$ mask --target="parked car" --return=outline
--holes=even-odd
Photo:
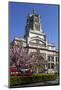
[[[26,76],[31,76],[32,74],[32,70],[30,69],[25,68],[27,69],[20,69],[21,75]]]

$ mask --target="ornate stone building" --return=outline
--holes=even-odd
[[[37,49],[39,49],[40,53],[48,63],[47,64],[45,67],[45,68],[49,74],[50,73],[58,72],[58,61],[59,63],[58,59],[59,61],[58,57],[59,59],[58,50],[56,50],[56,47],[49,43],[48,42],[46,38],[46,34],[43,32],[41,23],[42,23],[40,19],[41,19],[40,16],[41,15],[36,14],[34,10],[33,10],[32,14],[30,14],[28,15],[25,29],[25,33],[24,38],[20,38],[16,37],[15,38],[13,41],[13,42],[15,45],[19,45],[20,46],[21,45],[26,48],[28,48],[29,52],[36,52]]]

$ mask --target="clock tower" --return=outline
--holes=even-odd
[[[25,29],[25,33],[24,37],[26,40],[28,46],[32,46],[37,47],[37,40],[39,43],[38,42],[39,48],[42,44],[42,46],[45,45],[46,45],[46,41],[44,40],[46,40],[45,35],[46,34],[42,32],[42,28],[40,19],[40,15],[36,14],[35,10],[33,8],[33,10],[32,14],[30,14],[28,15],[26,24]]]

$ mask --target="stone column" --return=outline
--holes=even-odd
[[[48,64],[46,64],[45,67],[46,70],[45,73],[49,72],[48,71]],[[46,62],[48,62],[48,58],[47,51],[46,52]]]
[[[56,71],[56,56],[54,56],[54,71]]]

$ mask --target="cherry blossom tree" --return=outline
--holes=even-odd
[[[38,50],[35,52],[33,52],[33,71],[37,73],[38,74],[40,72],[44,72],[45,70],[45,65],[47,64],[46,60],[42,57],[40,52]]]
[[[19,71],[20,71],[20,69],[30,68],[29,69],[31,68],[33,64],[32,61],[33,61],[32,54],[29,54],[27,50],[28,49],[26,49],[22,47],[15,46],[14,48],[14,46],[10,48],[10,59],[12,64],[13,62]]]
[[[29,53],[28,54],[28,50],[22,47],[14,46],[16,47],[12,46],[10,49],[10,63],[14,63],[18,70],[19,72],[21,68],[22,69],[26,69],[24,68],[32,69],[32,71],[36,71],[34,72],[39,73],[39,68],[41,72],[43,72],[45,68],[45,65],[46,63],[44,59],[38,51],[36,52],[31,53],[33,52]]]

